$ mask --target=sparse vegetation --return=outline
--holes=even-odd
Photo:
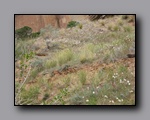
[[[118,21],[118,25],[121,26],[123,25],[123,22],[120,18]]]
[[[119,29],[119,25],[118,27],[117,25],[113,27],[113,31],[119,31],[120,27]]]
[[[82,26],[84,25],[80,24],[77,26],[81,29],[84,27]]]
[[[79,25],[79,22],[75,21],[70,21],[67,26],[67,28],[71,28],[76,26]],[[81,28],[81,23],[80,26]]]
[[[127,32],[131,32],[132,28],[129,26],[124,26],[124,31]]]
[[[111,24],[108,25],[108,30],[110,30],[111,31],[113,27],[113,25]]]
[[[129,20],[131,16],[117,16],[112,17],[105,17],[102,22],[98,21],[93,22],[88,20],[82,20],[78,22],[72,21],[68,24],[68,28],[64,29],[57,29],[49,25],[41,30],[38,38],[31,38],[27,40],[17,39],[15,39],[15,104],[18,105],[135,105],[135,58],[127,58],[127,54],[129,53],[131,48],[135,50],[135,26],[131,25],[128,20]],[[51,45],[57,44],[57,46],[52,47],[48,50],[45,41],[46,37],[49,40]],[[39,56],[35,53],[45,53],[49,53],[44,56]],[[34,47],[38,47],[38,49],[34,49]]]

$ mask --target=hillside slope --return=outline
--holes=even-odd
[[[109,17],[105,19],[100,19],[96,21],[92,21],[83,18],[86,16],[78,16],[81,18],[79,20],[77,16],[72,16],[73,20],[79,23],[75,27],[58,29],[51,26],[48,26],[41,30],[41,36],[35,39],[17,40],[15,42],[15,101],[16,105],[135,105],[135,25],[134,23],[135,21],[133,16],[127,16],[117,15],[113,17]]]

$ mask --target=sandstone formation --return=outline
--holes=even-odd
[[[64,28],[66,27],[69,21],[71,21],[71,19],[69,15],[15,15],[15,30],[21,28],[25,26],[27,26],[31,27],[33,31],[31,32],[36,32],[40,31],[41,28],[43,28],[48,25],[51,25],[55,27]]]

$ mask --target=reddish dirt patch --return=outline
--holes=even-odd
[[[106,64],[106,63],[101,64],[98,62],[96,62],[92,64],[86,64],[82,66],[77,68],[71,67],[65,70],[64,70],[61,72],[57,70],[53,71],[53,77],[49,78],[51,79],[55,78],[55,79],[60,77],[63,76],[64,76],[68,74],[75,73],[80,70],[84,70],[89,72],[93,72],[99,70],[99,69],[108,68],[113,68],[115,64],[123,63],[121,64],[123,64],[130,69],[134,68],[135,66],[135,58],[124,58],[126,59],[121,59],[113,63]]]

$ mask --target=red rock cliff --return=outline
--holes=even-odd
[[[45,27],[46,26],[50,24],[51,25],[55,27],[65,28],[66,27],[68,23],[71,19],[69,15],[16,15],[15,18],[15,29],[17,29],[21,28],[25,26],[28,26],[32,28],[33,32],[37,32],[41,30],[40,29]]]

